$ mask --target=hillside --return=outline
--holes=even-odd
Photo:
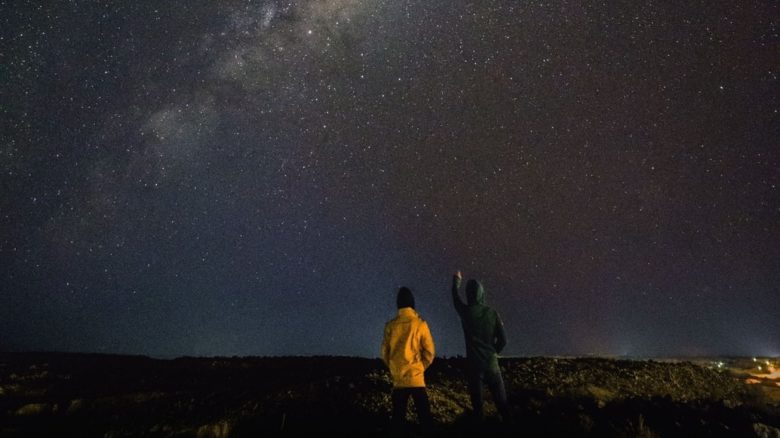
[[[1,353],[0,358],[0,437],[39,435],[200,437],[219,436],[255,436],[263,434],[295,434],[312,431],[389,434],[390,377],[378,359],[337,357],[227,358],[187,358],[160,360],[137,356],[37,353]],[[486,423],[474,425],[468,417],[469,402],[460,358],[437,359],[426,375],[436,424],[435,434],[457,434],[477,430],[498,433],[542,433],[546,435],[637,436],[778,436],[780,432],[780,407],[760,385],[745,384],[744,370],[734,372],[726,365],[708,367],[709,361],[637,361],[596,358],[539,358],[501,359],[513,418],[500,424],[489,401]],[[411,434],[420,432],[411,424]]]

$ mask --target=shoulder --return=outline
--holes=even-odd
[[[420,318],[418,314],[417,320],[417,324],[421,327],[423,327],[427,328],[428,326],[427,322],[421,317]]]
[[[415,322],[415,329],[418,333],[427,334],[425,333],[430,334],[430,329],[426,321],[422,318],[418,316],[418,317]]]

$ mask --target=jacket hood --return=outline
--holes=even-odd
[[[484,304],[485,300],[485,291],[481,283],[474,279],[469,279],[466,285],[466,296],[468,305],[477,304]]]

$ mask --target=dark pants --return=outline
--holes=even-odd
[[[432,419],[427,391],[425,387],[414,387],[412,388],[394,388],[392,392],[392,421],[394,425],[399,426],[405,421],[408,401],[409,397],[413,399],[419,421],[423,426],[428,426],[432,423]]]
[[[505,421],[509,419],[509,412],[505,387],[500,370],[496,371],[469,369],[467,373],[468,386],[474,413],[477,418],[482,418],[483,414],[483,382],[487,385],[496,404],[497,409]]]

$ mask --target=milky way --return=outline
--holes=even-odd
[[[774,2],[587,2],[311,0],[307,1],[65,2],[0,2],[0,289],[0,349],[120,352],[165,356],[319,354],[377,356],[384,322],[395,314],[395,291],[403,284],[413,289],[420,314],[428,321],[440,355],[464,354],[462,335],[448,292],[455,269],[482,280],[508,331],[510,355],[575,354],[654,356],[721,354],[780,354],[780,128],[778,5]]]

